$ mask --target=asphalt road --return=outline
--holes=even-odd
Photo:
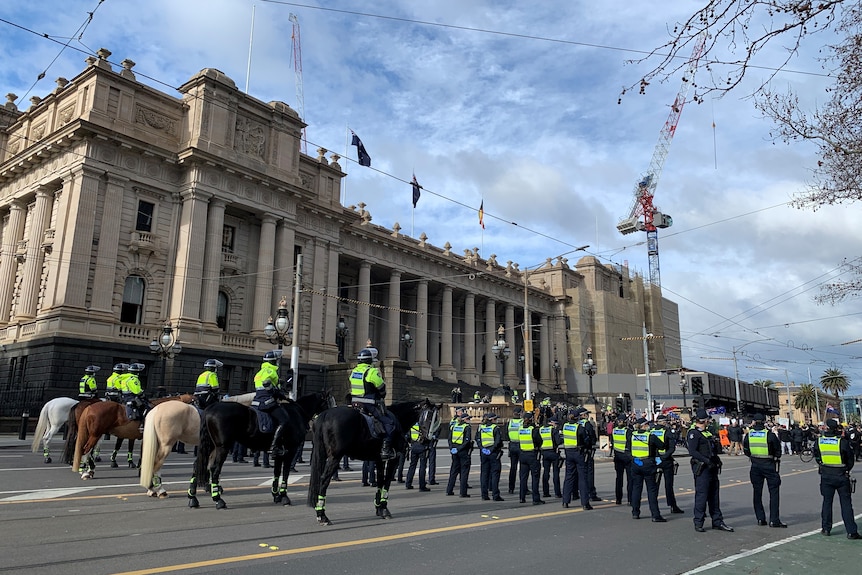
[[[856,572],[862,543],[847,540],[842,526],[837,524],[830,539],[820,535],[817,467],[787,456],[782,466],[782,519],[791,526],[785,530],[755,526],[746,457],[725,457],[721,494],[724,517],[737,532],[694,532],[691,518],[692,478],[683,459],[676,479],[678,504],[689,513],[667,516],[666,525],[632,520],[630,507],[612,504],[613,467],[605,461],[597,462],[597,492],[606,500],[587,513],[578,507],[563,509],[553,497],[545,506],[522,505],[503,488],[504,502],[480,501],[478,490],[478,456],[474,454],[471,499],[444,496],[444,485],[433,486],[430,494],[404,490],[403,484],[394,484],[390,496],[391,521],[374,516],[373,489],[361,486],[358,472],[341,472],[342,482],[331,485],[326,509],[333,526],[317,526],[314,510],[304,505],[309,466],[300,464],[288,492],[294,505],[274,505],[269,494],[270,470],[245,464],[226,463],[222,482],[228,509],[217,511],[203,492],[200,509],[188,509],[185,493],[193,456],[171,454],[162,477],[172,496],[162,500],[149,499],[137,484],[136,470],[99,464],[94,480],[84,482],[64,464],[43,464],[41,455],[29,453],[29,442],[0,436],[0,572],[5,573],[76,575],[171,573],[337,574],[518,573],[579,571],[596,574],[625,571],[647,574],[702,572],[719,574],[764,573]],[[448,452],[439,449],[438,480],[444,482],[448,474]],[[836,501],[835,518],[841,520]]]

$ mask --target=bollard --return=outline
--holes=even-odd
[[[22,415],[19,429],[18,440],[26,440],[28,423],[29,417],[29,410],[25,409]]]

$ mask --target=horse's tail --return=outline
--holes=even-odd
[[[67,423],[67,431],[66,442],[64,446],[63,456],[63,462],[68,464],[72,463],[76,449],[76,445],[78,436],[78,424],[76,416],[77,406],[76,404],[70,411]],[[76,470],[78,469],[77,462],[72,466]]]
[[[49,402],[41,409],[30,450],[35,453],[39,450],[39,445],[46,433],[48,426],[48,412],[50,408]]]
[[[327,459],[326,448],[324,444],[324,435],[322,432],[323,425],[319,417],[313,427],[312,438],[312,450],[310,462],[310,475],[307,500],[307,505],[314,508],[318,503],[317,499],[320,491],[321,480]]]
[[[153,475],[155,458],[159,445],[158,436],[156,432],[156,426],[161,413],[158,409],[154,409],[145,417],[143,437],[141,444],[141,459],[139,468],[140,476],[139,484],[144,488],[149,489],[151,484]]]
[[[205,415],[201,420],[198,453],[194,467],[194,472],[198,485],[205,485],[209,482],[208,471],[210,457],[214,450],[215,444],[211,436]]]

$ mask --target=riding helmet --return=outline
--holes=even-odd
[[[263,361],[273,363],[277,362],[282,355],[282,350],[272,350],[265,353],[263,357]]]
[[[205,368],[214,370],[224,365],[222,362],[216,359],[209,359],[205,361],[204,366]]]
[[[101,368],[98,366],[92,365],[90,365],[85,368],[85,373],[90,374],[94,374],[100,370]]]
[[[138,373],[144,370],[145,369],[145,365],[140,363],[133,363],[128,366],[128,371],[132,373]]]
[[[129,365],[125,363],[119,363],[114,365],[113,370],[115,372],[120,373],[124,373],[128,372],[129,368]]]

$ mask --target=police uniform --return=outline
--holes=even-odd
[[[83,400],[87,400],[97,398],[97,386],[94,375],[100,368],[94,365],[90,365],[85,370],[85,375],[80,378],[79,385],[79,392],[78,399]]]
[[[581,411],[577,411],[569,415],[569,420],[564,425],[561,433],[565,459],[565,476],[562,494],[562,506],[568,508],[571,500],[581,499],[583,509],[589,510],[593,509],[589,501],[589,488],[587,470],[588,459],[591,455],[592,446],[589,432],[583,424],[577,419]]]
[[[621,416],[617,418],[611,434],[611,440],[615,473],[615,494],[616,498],[615,502],[618,506],[622,504],[623,490],[623,479],[625,476],[625,483],[626,499],[627,503],[631,504],[631,430],[627,423],[626,418]]]
[[[419,491],[430,491],[426,484],[426,471],[430,441],[432,441],[428,438],[420,438],[420,428],[418,422],[409,429],[408,436],[410,443],[410,462],[407,473],[405,485],[406,489],[413,489],[413,480],[416,473],[417,465],[419,470]]]
[[[521,409],[517,408],[513,410],[513,418],[509,421],[507,426],[508,446],[508,455],[510,460],[509,483],[508,494],[514,494],[516,483],[518,476],[518,469],[520,449],[519,438],[519,431],[523,424],[521,417]]]
[[[542,447],[542,492],[544,497],[551,497],[550,492],[551,475],[553,476],[554,498],[562,498],[560,482],[560,469],[558,463],[560,459],[558,448],[562,443],[562,439],[559,431],[557,428],[557,419],[552,417],[545,426],[540,427],[540,434],[543,440]]]
[[[539,428],[534,426],[534,417],[532,412],[525,412],[522,426],[518,433],[520,451],[519,456],[520,502],[525,503],[528,490],[528,480],[530,484],[533,504],[537,505],[545,503],[539,496],[539,474],[540,466],[538,455],[543,443]]]
[[[123,375],[128,372],[128,364],[120,363],[114,365],[112,374],[107,378],[106,385],[106,399],[117,402],[121,402],[122,391],[121,388]]]
[[[660,491],[662,477],[664,480],[666,501],[673,514],[681,514],[685,512],[678,507],[674,489],[675,477],[675,473],[678,466],[675,461],[673,456],[676,448],[676,439],[671,431],[666,426],[667,420],[667,416],[662,414],[656,417],[656,424],[651,431],[651,434],[658,436],[664,443],[665,447],[657,452],[658,462],[658,472],[656,476],[657,487]]]
[[[472,429],[468,421],[470,417],[466,412],[462,412],[455,423],[450,429],[449,445],[452,461],[450,467],[450,472],[446,495],[454,495],[455,480],[460,476],[460,497],[471,497],[467,492],[468,486],[468,480],[471,462],[472,438]]]
[[[594,425],[589,419],[589,411],[582,407],[580,410],[580,422],[583,426],[586,432],[589,443],[589,451],[585,453],[586,459],[586,466],[587,484],[589,492],[588,495],[582,493],[580,497],[588,497],[590,501],[598,502],[603,500],[597,494],[595,483],[595,460],[594,456],[598,442],[598,436]]]
[[[135,363],[129,366],[129,373],[125,374],[122,379],[122,387],[123,397],[127,410],[127,415],[130,420],[136,420],[143,421],[145,413],[149,409],[150,405],[143,393],[142,385],[138,375],[145,367],[143,364]]]
[[[749,475],[753,488],[753,504],[758,525],[782,528],[788,526],[780,521],[779,509],[779,488],[781,484],[781,480],[778,470],[782,453],[781,443],[776,435],[765,428],[764,423],[766,417],[762,414],[754,414],[753,419],[753,426],[742,440],[743,453],[750,458],[751,467]],[[770,504],[769,513],[769,521],[767,524],[765,511],[762,500],[764,480],[768,488]]]
[[[501,471],[501,461],[503,446],[503,434],[501,429],[496,423],[498,416],[494,413],[488,413],[483,417],[483,421],[477,431],[476,443],[480,450],[480,487],[482,500],[504,501],[500,495],[499,486]]]
[[[286,411],[279,405],[278,400],[286,398],[279,385],[278,361],[281,356],[281,350],[273,350],[265,354],[260,368],[254,377],[255,395],[252,401],[252,407],[268,414],[275,420],[277,426],[273,434],[272,443],[269,451],[273,457],[281,454],[281,440],[289,417]],[[235,461],[242,459],[243,452]]]
[[[813,447],[812,451],[820,467],[820,491],[823,498],[821,513],[821,533],[827,536],[831,534],[832,522],[832,509],[835,492],[838,494],[842,518],[847,534],[847,539],[862,539],[854,518],[851,495],[851,485],[849,474],[855,464],[855,457],[848,441],[840,436],[839,422],[830,418],[826,423],[827,428],[819,438]]]
[[[651,433],[646,419],[641,418],[636,421],[636,427],[631,436],[631,446],[632,464],[631,468],[632,484],[632,515],[634,519],[640,519],[641,500],[644,484],[646,484],[648,502],[653,522],[667,522],[661,515],[658,504],[658,487],[656,480],[658,452],[665,448],[665,442],[657,435]]]
[[[397,456],[392,446],[393,438],[398,423],[387,413],[382,403],[386,395],[386,386],[379,369],[372,365],[377,354],[376,348],[365,348],[356,356],[359,362],[350,375],[351,402],[358,404],[380,424],[383,437],[381,449],[381,459],[385,461]]]
[[[687,444],[691,459],[691,463],[695,486],[695,500],[693,514],[694,527],[697,532],[705,532],[704,524],[706,513],[708,507],[713,529],[731,532],[735,531],[725,523],[720,509],[719,488],[719,481],[718,477],[721,461],[718,455],[721,450],[718,440],[711,432],[706,429],[709,419],[706,410],[701,408],[696,412],[697,425],[692,427],[687,433]]]
[[[205,370],[198,376],[195,387],[194,396],[196,402],[199,408],[204,409],[211,404],[218,401],[219,382],[216,369],[224,364],[220,360],[210,359],[204,363]]]

